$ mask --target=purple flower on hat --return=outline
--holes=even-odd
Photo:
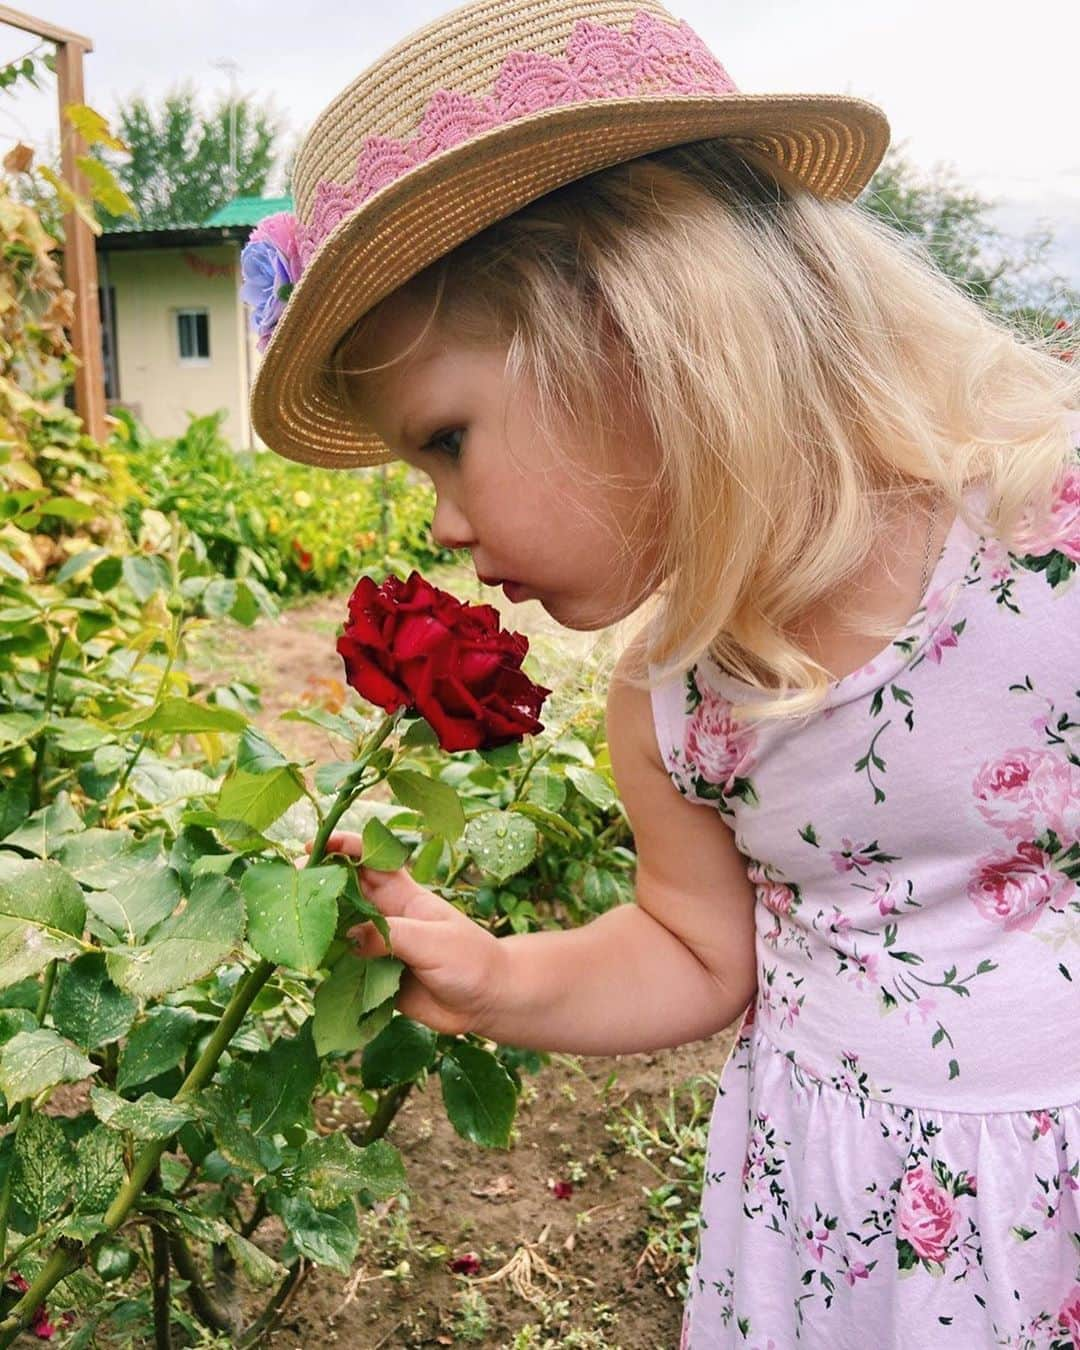
[[[264,349],[302,270],[295,216],[290,212],[281,212],[265,218],[252,232],[241,254],[241,270],[243,282],[240,293],[242,301],[252,309],[252,325],[260,336],[257,346],[260,351]]]

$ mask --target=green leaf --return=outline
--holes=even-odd
[[[0,988],[7,987],[39,972],[53,959],[65,960],[80,953],[81,945],[78,939],[85,925],[85,907],[81,890],[72,877],[54,861],[16,860],[8,857],[0,868]]]
[[[96,1125],[78,1140],[76,1160],[74,1192],[77,1198],[77,1209],[84,1213],[101,1213],[108,1208],[125,1176],[122,1140],[101,1125]]]
[[[199,1019],[190,1008],[166,1006],[152,1008],[129,1036],[119,1063],[115,1085],[118,1092],[150,1081],[181,1063],[197,1029]]]
[[[46,721],[36,714],[13,712],[0,717],[0,750],[9,751],[27,742],[45,728]]]
[[[63,496],[49,499],[38,503],[35,508],[40,514],[66,520],[83,521],[91,519],[95,514],[95,509],[87,503],[68,496]]]
[[[346,882],[346,871],[340,865],[299,869],[287,863],[272,861],[254,864],[242,875],[241,888],[247,908],[249,942],[264,959],[311,974],[317,970],[333,938],[337,922],[337,900]]]
[[[106,1283],[125,1278],[131,1274],[137,1265],[137,1257],[134,1251],[124,1243],[107,1241],[94,1248],[92,1262],[95,1273]]]
[[[363,1047],[378,1033],[360,1024],[366,1015],[394,997],[399,986],[403,963],[391,957],[368,959],[357,957],[347,952],[338,960],[330,974],[317,989],[314,1000],[313,1032],[316,1052],[320,1057],[335,1052],[350,1052]]]
[[[19,1133],[12,1160],[12,1194],[15,1204],[26,1214],[31,1231],[50,1218],[64,1203],[75,1184],[75,1154],[56,1119],[41,1112],[32,1113]]]
[[[514,813],[519,813],[534,821],[542,831],[557,842],[567,841],[578,842],[584,837],[581,831],[563,816],[547,810],[531,801],[518,800],[509,809]]]
[[[0,1047],[19,1032],[36,1030],[39,1024],[33,1012],[28,1009],[19,1007],[0,1008]],[[31,982],[36,996],[39,992],[39,987],[36,981]]]
[[[319,1066],[312,1035],[313,1023],[309,1017],[295,1037],[280,1037],[266,1050],[255,1055],[249,1062],[246,1079],[246,1090],[250,1100],[250,1120],[253,1133],[269,1135],[282,1132],[287,1127],[307,1119],[312,1095],[319,1078]]]
[[[178,874],[168,865],[159,861],[149,861],[134,849],[116,859],[112,870],[113,882],[108,890],[87,892],[86,907],[99,919],[128,943],[137,943],[173,913],[182,897]]]
[[[426,829],[452,843],[465,831],[465,816],[458,793],[448,784],[415,771],[401,770],[388,774],[388,782],[398,801],[419,814]]]
[[[565,803],[566,793],[566,780],[559,775],[544,769],[535,769],[526,783],[525,792],[528,800],[550,812],[558,812]]]
[[[414,880],[422,885],[428,885],[436,876],[446,846],[443,837],[435,835],[424,844],[414,859],[410,868],[410,872]]]
[[[63,842],[63,836],[83,831],[83,822],[71,805],[70,798],[66,792],[59,792],[52,803],[29,816],[20,828],[5,837],[3,841],[3,848],[16,848],[43,858],[56,851]]]
[[[450,1121],[461,1136],[483,1147],[508,1148],[517,1098],[515,1082],[494,1055],[465,1041],[451,1045],[440,1062],[440,1075],[444,1104]]]
[[[433,727],[422,717],[415,720],[407,720],[403,722],[405,729],[400,738],[401,747],[437,746],[438,742],[438,737]]]
[[[502,811],[488,811],[471,819],[465,831],[465,844],[474,859],[482,870],[500,882],[521,871],[531,863],[537,853],[538,839],[536,825],[521,813]]]
[[[286,1268],[279,1262],[233,1229],[228,1225],[223,1225],[227,1229],[224,1240],[229,1252],[239,1265],[246,1277],[258,1286],[265,1287],[280,1283],[286,1273]]]
[[[160,855],[160,838],[154,837],[140,844],[129,830],[90,828],[64,838],[55,851],[55,857],[83,885],[97,889],[107,889],[123,871],[126,860],[136,851],[140,861]],[[118,871],[114,861],[119,858],[125,860]]]
[[[56,1030],[87,1052],[117,1040],[128,1032],[138,1010],[138,1001],[115,987],[108,977],[103,953],[86,953],[60,971],[51,1007],[52,1017]]]
[[[347,761],[331,761],[318,766],[315,771],[314,781],[317,791],[325,795],[335,796],[346,780],[356,769],[355,762]]]
[[[179,989],[209,973],[230,955],[243,937],[245,922],[243,901],[236,887],[227,878],[207,875],[195,879],[186,907],[153,930],[145,946],[112,949],[107,955],[108,971],[115,983],[127,991],[142,997],[153,997]]]
[[[220,865],[226,871],[237,855],[274,850],[279,846],[249,825],[241,821],[221,819],[211,811],[185,811],[183,819],[185,826],[200,826],[210,831],[219,842],[227,846],[230,851],[220,861],[216,856],[204,855],[192,865],[195,876],[208,866]]]
[[[315,725],[351,742],[357,739],[360,728],[344,717],[319,708],[309,708],[307,709],[293,709],[281,714],[281,721],[301,721]]]
[[[202,603],[204,613],[209,617],[222,618],[228,614],[237,601],[237,582],[230,578],[217,577],[210,581],[203,592]]]
[[[5,550],[0,550],[0,571],[23,583],[28,583],[29,575],[23,567],[17,562]]]
[[[303,795],[303,788],[293,767],[287,766],[266,772],[252,773],[239,769],[230,774],[222,785],[216,807],[217,814],[223,818],[243,821],[258,830],[263,830],[277,819]]]
[[[355,1146],[341,1132],[308,1141],[301,1147],[297,1166],[312,1201],[321,1210],[331,1209],[362,1190],[366,1190],[377,1200],[388,1199],[406,1188],[406,1178],[400,1155],[386,1140],[379,1140],[364,1148]]]
[[[229,611],[229,616],[235,621],[247,627],[253,626],[262,611],[260,601],[253,592],[246,580],[237,579],[237,593],[233,604]]]
[[[376,1090],[411,1081],[433,1064],[436,1056],[437,1036],[433,1030],[403,1015],[397,1015],[382,1032],[364,1048],[361,1064],[361,1074],[363,1087]]]
[[[113,556],[109,556],[97,563],[91,575],[91,583],[97,592],[106,592],[115,587],[122,575],[122,562],[120,558]]]
[[[0,626],[11,627],[19,626],[40,616],[43,611],[36,603],[31,605],[16,605],[3,608],[0,612]]]
[[[278,768],[288,767],[290,761],[263,733],[254,726],[248,725],[244,730],[237,747],[236,762],[237,769],[253,774],[262,774]]]
[[[242,715],[228,709],[199,703],[195,701],[176,697],[168,697],[147,716],[121,719],[118,724],[128,727],[138,727],[139,731],[172,734],[190,734],[215,731],[231,733],[242,732],[248,725],[247,719]]]
[[[9,784],[0,785],[0,840],[4,840],[10,833],[21,825],[29,815],[30,801],[28,793],[21,784]]]
[[[485,763],[498,771],[503,772],[517,766],[520,762],[520,742],[511,742],[498,747],[480,750],[478,754]]]
[[[136,597],[142,603],[146,603],[158,589],[169,589],[171,578],[167,562],[159,556],[129,555],[122,559],[122,575]]]
[[[17,1033],[0,1049],[0,1087],[9,1105],[28,1099],[61,1082],[80,1081],[96,1072],[95,1065],[70,1042],[52,1030],[44,1029]]]
[[[250,1127],[239,1119],[239,1113],[232,1096],[215,1087],[200,1094],[199,1107],[204,1117],[210,1121],[215,1141],[220,1152],[229,1162],[243,1170],[258,1175],[275,1171],[281,1166],[282,1156],[273,1140],[266,1135],[256,1135]]]
[[[126,1101],[117,1094],[103,1087],[95,1085],[89,1090],[93,1112],[110,1130],[131,1133],[135,1138],[146,1142],[167,1140],[183,1126],[196,1118],[195,1108],[186,1103],[166,1100],[152,1093],[145,1093],[135,1101]]]
[[[359,1233],[355,1202],[350,1200],[330,1211],[317,1209],[305,1194],[282,1194],[277,1199],[280,1214],[288,1231],[289,1243],[297,1253],[320,1265],[336,1270],[343,1275],[349,1275],[359,1247]]]
[[[579,765],[570,765],[566,767],[566,776],[581,795],[594,805],[603,810],[611,809],[617,805],[616,794],[607,782],[592,770]]]
[[[376,870],[393,871],[402,867],[407,859],[410,851],[377,817],[372,816],[365,825],[362,837],[362,851],[363,865]]]
[[[61,584],[69,580],[85,568],[95,563],[107,554],[107,550],[103,548],[93,548],[81,552],[68,559],[56,574],[54,580],[57,584]]]
[[[48,734],[52,742],[58,749],[74,754],[82,754],[96,749],[115,740],[113,733],[84,718],[59,717],[50,722]]]
[[[624,898],[617,877],[608,870],[590,865],[584,870],[583,893],[587,909],[593,913],[601,913],[623,902]]]

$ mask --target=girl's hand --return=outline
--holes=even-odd
[[[397,1010],[441,1033],[455,1035],[476,1029],[498,1001],[502,962],[501,944],[496,937],[439,896],[414,881],[405,868],[390,872],[360,867],[358,877],[362,893],[386,918],[393,950],[389,952],[373,922],[366,920],[347,931],[356,954],[368,958],[392,955],[406,965],[396,1003]],[[360,860],[362,856],[362,836],[351,832],[334,832],[327,841],[326,856],[336,853]]]

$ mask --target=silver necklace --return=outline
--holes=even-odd
[[[937,506],[936,500],[932,500],[930,508],[928,532],[927,536],[920,589],[920,598],[924,597],[929,580],[930,568],[930,555],[934,534]]]

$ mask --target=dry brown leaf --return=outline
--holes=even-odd
[[[33,148],[19,141],[3,158],[3,167],[13,173],[27,172],[32,164],[34,153]]]
[[[470,1193],[475,1197],[491,1199],[499,1199],[516,1193],[516,1185],[511,1174],[499,1174],[484,1186],[472,1188]]]

